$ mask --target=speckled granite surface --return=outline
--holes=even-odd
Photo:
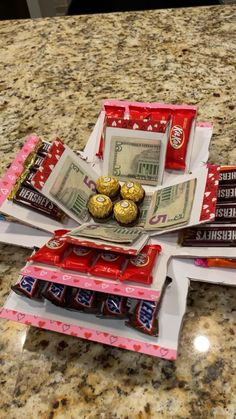
[[[0,22],[0,129],[1,173],[5,170],[19,148],[25,135],[33,131],[51,140],[57,132],[72,148],[82,148],[96,119],[102,99],[112,97],[148,101],[161,101],[177,103],[190,103],[199,105],[199,119],[214,122],[214,137],[212,142],[210,158],[212,162],[236,163],[235,124],[235,6],[189,9],[161,10],[145,12],[10,22]],[[0,418],[16,419],[29,418],[143,419],[150,418],[233,418],[236,409],[234,364],[235,352],[235,288],[196,283],[191,285],[186,316],[182,332],[179,357],[176,363],[170,362],[24,326],[1,320],[0,325]],[[24,249],[0,245],[0,303],[3,303],[29,251]],[[201,353],[194,348],[193,341],[199,334],[208,337],[210,344],[209,350]]]

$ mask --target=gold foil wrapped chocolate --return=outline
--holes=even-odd
[[[88,210],[91,215],[94,219],[101,220],[103,220],[107,218],[111,215],[113,206],[111,199],[107,196],[103,194],[96,194],[91,197],[88,202]]]
[[[135,182],[129,181],[127,183],[126,181],[122,187],[120,192],[123,199],[126,199],[131,200],[138,204],[139,203],[142,201],[145,195],[145,192],[142,186],[139,182]]]
[[[129,225],[134,224],[138,217],[138,208],[136,204],[133,201],[129,200],[122,200],[114,204],[114,214],[115,218],[118,222],[119,223],[123,225]]]
[[[118,193],[120,189],[120,185],[117,179],[113,176],[100,176],[97,180],[96,185],[96,189],[98,193],[106,195],[110,197],[111,198],[115,197]]]

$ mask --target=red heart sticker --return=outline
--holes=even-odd
[[[134,344],[133,347],[135,351],[139,352],[141,348],[141,345]]]
[[[87,339],[91,338],[92,334],[93,333],[87,332],[85,332],[84,335],[86,339]]]

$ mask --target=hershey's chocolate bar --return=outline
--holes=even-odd
[[[61,221],[64,217],[64,213],[53,203],[47,198],[39,192],[29,187],[23,186],[18,189],[13,199],[13,202],[30,208],[40,213],[58,221]]]
[[[220,185],[218,189],[217,200],[217,202],[235,202],[236,204],[236,182],[235,180],[235,185]]]
[[[39,155],[38,156],[37,154],[34,162],[32,166],[33,169],[37,170],[41,165],[44,159],[44,157]]]
[[[222,170],[220,171],[219,184],[220,185],[232,184],[236,185],[236,166],[235,168],[231,168]]]
[[[182,246],[194,246],[198,247],[199,246],[204,247],[202,246],[213,247],[219,247],[236,246],[236,225],[232,226],[221,226],[210,225],[194,228],[189,228],[183,231],[182,242]]]
[[[31,181],[36,172],[36,171],[32,169],[33,170],[30,170],[23,182],[22,185],[26,186],[27,187],[32,187],[30,188],[34,189],[31,184]]]
[[[221,222],[235,223],[236,221],[236,203],[230,203],[226,204],[218,204],[216,205],[215,222]]]
[[[43,142],[40,148],[38,149],[37,154],[44,156],[48,153],[51,146],[51,143]]]

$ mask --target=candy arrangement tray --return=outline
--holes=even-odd
[[[163,298],[158,318],[159,328],[159,337],[147,336],[137,331],[124,326],[124,321],[119,319],[105,319],[97,318],[95,315],[69,311],[60,307],[55,306],[49,302],[39,302],[30,300],[11,292],[4,306],[0,310],[0,317],[7,319],[42,328],[106,344],[171,360],[175,360],[177,355],[179,335],[183,318],[185,311],[189,280],[181,277],[177,279],[173,278],[172,282],[166,289]]]
[[[19,275],[35,278],[38,285],[62,284],[67,291],[72,291],[68,287],[73,287],[77,295],[80,289],[111,295],[127,297],[135,302],[161,302],[157,312],[159,335],[155,337],[126,326],[125,320],[100,317],[80,311],[72,311],[45,300],[39,301],[11,292],[0,312],[0,317],[45,329],[171,360],[175,360],[177,356],[180,331],[186,307],[189,280],[204,281],[236,286],[235,269],[206,268],[195,265],[195,258],[220,258],[224,257],[236,259],[235,240],[220,240],[214,245],[210,239],[201,247],[190,241],[180,243],[179,229],[183,237],[184,231],[197,231],[204,228],[214,221],[219,205],[223,205],[218,194],[220,166],[208,165],[208,150],[212,133],[212,124],[196,121],[196,108],[191,106],[152,104],[106,100],[83,152],[75,153],[58,138],[54,140],[44,160],[38,168],[31,166],[30,170],[35,172],[28,186],[46,202],[50,202],[67,216],[60,221],[35,212],[30,204],[26,207],[17,204],[17,199],[9,200],[9,195],[14,189],[16,180],[23,175],[33,150],[37,155],[36,146],[41,144],[39,137],[33,134],[27,138],[26,142],[0,181],[0,210],[6,217],[2,216],[0,220],[0,242],[19,245],[31,248],[44,246],[49,240],[54,241],[56,229],[61,231],[62,240],[68,240],[69,245],[87,247],[98,253],[111,251],[126,257],[125,263],[120,268],[120,274],[111,279],[62,268],[64,261],[70,254],[68,248],[62,258],[55,266],[30,260],[22,269]],[[142,235],[130,241],[130,232],[120,242],[109,229],[109,234],[101,233],[101,237],[85,233],[86,227],[95,227],[87,210],[88,195],[96,192],[96,179],[108,169],[112,135],[122,139],[122,128],[124,138],[144,140],[156,148],[155,140],[161,146],[157,184],[154,186],[145,179],[144,188],[146,193],[151,195],[149,206],[152,211],[143,224]],[[164,151],[168,149],[167,139],[171,139],[176,142],[173,153],[180,149],[181,155],[184,136],[180,126],[175,125],[176,132],[171,130],[172,119],[156,122],[145,120],[128,120],[126,115],[131,109],[135,113],[140,106],[152,112],[156,105],[176,111],[184,111],[192,113],[192,124],[189,129],[189,144],[183,170],[173,170],[165,166]],[[151,272],[154,281],[149,285],[137,282],[122,281],[122,277],[129,262],[127,258],[141,253],[143,246],[152,244],[162,246]],[[116,107],[126,114],[123,118],[118,115],[111,118],[104,114],[106,105],[110,109]],[[162,189],[165,189],[163,194],[168,203],[164,205],[160,204],[161,212],[159,210],[157,196],[161,200]],[[227,223],[234,202],[229,205],[227,201]],[[216,220],[212,227],[216,230],[221,228]],[[231,230],[230,222],[221,229]],[[225,193],[233,193],[229,184]],[[186,193],[186,183],[193,193]],[[104,131],[108,128],[109,135],[105,138]],[[113,217],[111,227],[118,222]],[[168,285],[167,276],[173,281]],[[97,263],[95,259],[90,272]],[[141,157],[138,164],[144,164]],[[83,201],[83,211],[79,212]],[[182,201],[187,209],[183,210]],[[169,220],[174,222],[168,227]],[[145,208],[148,215],[150,208]],[[106,269],[110,265],[106,261]],[[82,227],[82,234],[78,227]]]

